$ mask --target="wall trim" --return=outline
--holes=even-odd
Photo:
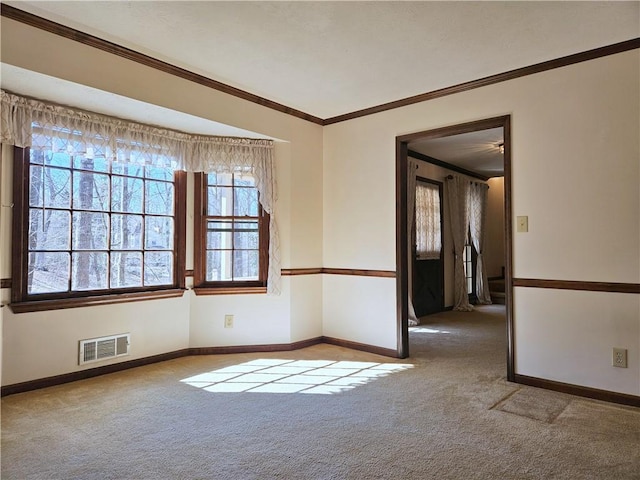
[[[323,125],[329,125],[390,110],[442,97],[494,84],[583,62],[640,48],[640,37],[629,40],[570,55],[509,71],[474,80],[390,102],[349,113],[325,119]]]
[[[156,355],[97,367],[79,371],[13,384],[0,387],[0,397],[54,386],[81,380],[151,364],[188,356],[271,352],[292,351],[324,343],[390,357],[397,357],[395,350],[329,337],[320,336],[287,344],[242,345],[236,346],[202,347],[192,347]]]
[[[484,181],[488,181],[490,177],[487,177],[466,169],[418,152],[412,150],[408,150],[408,156],[443,168],[453,171]]]
[[[0,15],[13,20],[118,56],[233,96],[323,126],[329,125],[458,93],[542,72],[640,48],[640,37],[520,68],[409,97],[348,113],[324,119],[287,106],[198,74],[108,41],[5,4],[0,4]]]
[[[309,275],[322,274],[322,268],[294,268],[292,269],[281,269],[281,276],[290,276]]]
[[[338,275],[363,276],[370,277],[392,278],[396,277],[396,271],[380,270],[366,270],[356,269],[334,268],[323,268],[321,272],[325,274]]]
[[[252,345],[230,346],[204,347],[193,347],[188,350],[188,355],[214,355],[225,354],[248,353],[274,352],[285,351],[292,351],[308,347],[322,343],[322,336],[313,338],[288,344],[274,344]]]
[[[513,287],[524,287],[554,289],[604,292],[621,293],[640,294],[640,284],[636,283],[601,282],[583,281],[551,280],[541,279],[513,278]]]
[[[640,407],[640,396],[637,396],[587,387],[570,384],[517,374],[516,373],[514,381],[519,384],[551,390],[573,395],[599,400],[636,407]]]
[[[392,358],[399,358],[398,354],[396,350],[355,342],[340,339],[332,337],[322,336],[322,342],[333,345],[366,352]]]
[[[174,359],[188,355],[189,349],[184,349],[175,351],[112,364],[64,374],[3,386],[0,391],[0,396],[5,396],[29,391],[63,384],[121,371],[142,366]]]
[[[324,121],[320,118],[229,85],[195,73],[133,50],[72,28],[35,15],[2,3],[0,10],[1,16],[80,43],[112,54],[135,62],[142,65],[152,68],[248,101],[322,126]]]
[[[386,270],[377,270],[357,269],[335,268],[321,267],[323,268],[310,268],[288,269],[282,269],[280,273],[284,276],[312,275],[319,274],[345,275],[356,276],[378,277],[387,278],[395,278],[397,272]]]

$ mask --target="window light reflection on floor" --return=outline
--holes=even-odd
[[[446,331],[434,329],[418,326],[414,327],[410,327],[409,330],[412,333],[416,332],[417,333],[440,333],[447,334],[451,332],[447,331]]]
[[[258,359],[240,364],[222,368],[181,380],[181,382],[211,392],[237,392],[288,393],[333,394],[352,389],[381,377],[414,367],[410,364],[317,360]]]

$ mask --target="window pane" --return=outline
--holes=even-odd
[[[145,213],[171,215],[173,214],[174,198],[174,187],[173,183],[153,181],[145,181]]]
[[[64,292],[69,290],[69,285],[70,257],[68,253],[60,252],[35,252],[29,254],[28,280],[27,291],[30,294]]]
[[[145,169],[145,176],[152,179],[168,181],[173,181],[174,175],[173,170],[166,168],[160,168],[148,166]]]
[[[109,287],[107,281],[108,275],[107,267],[108,263],[108,254],[101,252],[80,252],[72,254],[72,290],[84,290],[105,289]]]
[[[207,214],[211,216],[232,216],[232,211],[233,189],[230,187],[208,187],[207,198],[208,199]]]
[[[91,159],[77,156],[73,158],[73,168],[76,169],[101,172],[108,172],[108,163],[104,157],[100,157]]]
[[[68,211],[45,210],[39,209],[30,209],[29,238],[29,250],[70,250],[70,216]]]
[[[236,229],[234,233],[234,248],[237,250],[252,249],[258,249],[259,247],[258,220],[254,221],[236,221],[235,225]]]
[[[111,288],[136,287],[142,286],[142,252],[124,252],[120,253],[111,253]]]
[[[145,249],[163,250],[172,249],[174,236],[173,217],[157,217],[147,216],[145,219]]]
[[[142,250],[142,220],[144,218],[140,215],[129,215],[113,214],[111,217],[111,249],[116,250]]]
[[[112,200],[111,207],[113,211],[132,213],[142,213],[143,209],[143,180],[135,178],[128,177],[112,176]]]
[[[74,171],[73,176],[73,206],[75,209],[107,211],[109,207],[109,176],[102,174],[97,174],[86,172],[80,172]]]
[[[206,277],[206,281],[231,281],[232,279],[231,273],[232,269],[232,251],[228,250],[215,250],[207,252]]]
[[[46,152],[45,163],[48,165],[55,166],[71,168],[71,157],[66,153],[58,152],[52,153],[54,152]]]
[[[207,185],[229,186],[233,185],[232,184],[233,176],[231,173],[209,173],[207,176]]]
[[[235,188],[234,191],[235,198],[234,209],[234,216],[258,216],[258,191],[254,188]]]
[[[129,163],[113,162],[111,166],[111,170],[113,174],[116,174],[133,177],[142,177],[144,172],[144,166]]]
[[[30,171],[30,185],[29,200],[30,206],[42,206],[58,208],[69,208],[71,199],[70,182],[71,176],[69,170],[56,168],[47,167],[31,166]]]
[[[173,252],[148,252],[144,254],[144,286],[157,285],[168,285],[173,283]]]
[[[54,153],[50,151],[31,148],[30,151],[30,163],[34,164],[55,166],[64,167],[70,167],[71,163],[69,155],[65,153]]]
[[[109,216],[105,213],[77,212],[73,212],[73,250],[104,250],[108,249],[109,228]]]
[[[259,262],[259,252],[256,250],[236,250],[234,253],[234,266],[233,270],[234,280],[239,281],[258,280]]]
[[[245,174],[235,174],[234,177],[234,186],[255,187],[255,179],[253,175]]]
[[[232,220],[227,221],[207,221],[207,242],[206,249],[232,249]]]

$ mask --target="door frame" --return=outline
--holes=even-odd
[[[423,131],[396,137],[396,285],[397,349],[397,357],[402,358],[409,357],[408,311],[408,261],[409,255],[407,185],[408,145],[411,141],[428,138],[438,138],[494,128],[502,127],[504,135],[504,229],[505,251],[505,285],[507,332],[507,380],[515,381],[515,358],[513,304],[512,237],[512,182],[511,159],[511,115],[496,117]]]

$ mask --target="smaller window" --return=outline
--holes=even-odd
[[[266,291],[266,285],[268,254],[268,216],[259,203],[259,196],[254,176],[243,173],[210,173],[196,174],[195,265],[194,270],[196,293],[233,293],[237,288],[246,293],[250,289],[256,292]]]
[[[463,259],[465,275],[465,280],[470,303],[475,303],[476,299],[476,273],[477,255],[475,249],[468,239],[463,252]]]

